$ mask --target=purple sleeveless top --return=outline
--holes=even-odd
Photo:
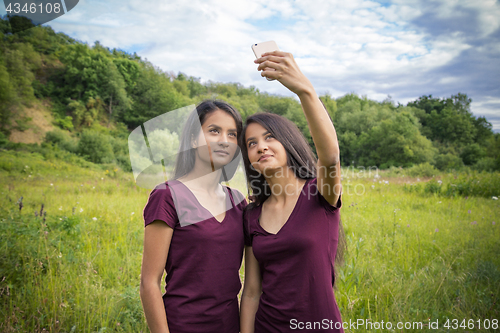
[[[247,212],[244,218],[245,244],[253,247],[253,252],[259,264],[262,281],[262,293],[255,319],[255,333],[270,332],[295,332],[303,330],[309,332],[343,332],[341,325],[341,316],[333,293],[334,271],[334,260],[337,250],[339,231],[341,199],[338,200],[337,207],[331,206],[319,192],[316,178],[307,180],[288,220],[276,234],[269,233],[260,226],[259,219],[262,209],[262,204]]]
[[[156,220],[162,220],[174,230],[165,267],[166,273],[166,291],[163,297],[169,329],[173,333],[218,333],[222,332],[239,333],[239,309],[237,296],[241,288],[239,272],[243,256],[244,238],[242,216],[246,201],[240,192],[225,186],[227,211],[223,221],[219,222],[201,205],[191,191],[184,185],[176,180],[159,185],[152,191],[143,213],[146,226]]]

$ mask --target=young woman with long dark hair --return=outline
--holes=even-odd
[[[237,167],[239,151],[237,140],[242,130],[241,116],[233,107],[223,101],[204,101],[198,105],[189,117],[182,133],[173,179],[156,187],[151,193],[147,204],[144,209],[145,230],[140,292],[146,318],[151,332],[193,333],[222,332],[239,333],[239,309],[237,296],[241,288],[239,273],[244,247],[242,224],[242,216],[246,201],[239,191],[220,185],[221,181],[231,179]],[[165,294],[161,293],[160,281],[164,271],[167,272]]]
[[[240,142],[248,183],[253,200],[246,209],[244,216],[245,244],[245,279],[241,302],[241,333],[294,332],[304,330],[308,332],[343,332],[341,317],[334,295],[334,264],[341,261],[343,250],[343,232],[340,220],[341,192],[339,148],[335,129],[329,116],[310,82],[301,72],[291,54],[278,51],[267,53],[256,61],[262,76],[277,80],[299,97],[317,152],[317,160],[304,137],[296,126],[284,117],[269,113],[257,113],[247,119]]]

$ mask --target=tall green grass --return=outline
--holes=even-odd
[[[25,153],[0,152],[0,294],[0,332],[95,332],[147,332],[139,294],[139,284],[143,234],[142,209],[147,201],[149,190],[138,188],[134,183],[131,175],[112,168],[104,169],[90,165],[79,167],[38,155]],[[373,175],[345,173],[342,215],[348,246],[345,265],[338,268],[336,297],[344,321],[363,319],[375,322],[427,322],[438,320],[441,325],[448,319],[500,319],[500,259],[499,201],[473,193],[468,195],[447,195],[442,191],[424,191],[428,183],[406,176],[388,177],[382,171],[376,179]],[[440,186],[475,175],[444,175],[435,176],[443,180]],[[242,189],[243,179],[237,179],[231,185]],[[349,328],[345,332],[367,332],[372,330],[359,327],[356,331]],[[422,184],[418,191],[409,191],[411,184]],[[19,209],[21,196],[23,208]],[[409,329],[404,332],[422,331]]]

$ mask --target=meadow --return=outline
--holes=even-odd
[[[342,218],[348,249],[343,266],[338,265],[335,294],[347,332],[393,331],[398,332],[493,332],[498,330],[500,315],[500,204],[497,198],[500,194],[500,174],[471,172],[424,174],[394,168],[389,171],[344,169]],[[28,152],[0,151],[0,332],[148,332],[139,295],[140,268],[142,257],[143,225],[142,212],[150,190],[136,186],[131,173],[126,173],[111,165],[92,165],[77,166]],[[231,185],[242,189],[243,183],[241,179]],[[353,327],[350,322],[360,323],[364,325]],[[397,328],[397,322],[403,323],[403,328]]]

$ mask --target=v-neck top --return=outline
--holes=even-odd
[[[334,273],[334,259],[336,255],[339,234],[341,199],[339,198],[336,206],[332,206],[319,192],[316,178],[307,180],[302,189],[293,211],[287,221],[275,235],[264,230],[258,221],[263,208],[261,204],[244,214],[245,244],[251,247],[259,265],[262,281],[262,293],[255,319],[255,332],[297,332],[297,322],[318,322],[322,324],[306,331],[311,332],[342,332],[340,313],[333,293]]]
[[[206,208],[202,207],[192,192],[183,184],[177,181],[169,181],[156,187],[151,193],[143,213],[146,226],[156,220],[161,220],[174,229],[166,263],[165,293],[163,299],[170,332],[177,333],[239,332],[239,309],[237,296],[241,288],[239,272],[243,256],[244,238],[242,216],[246,201],[239,191],[224,186],[226,197],[226,215],[220,223]]]

